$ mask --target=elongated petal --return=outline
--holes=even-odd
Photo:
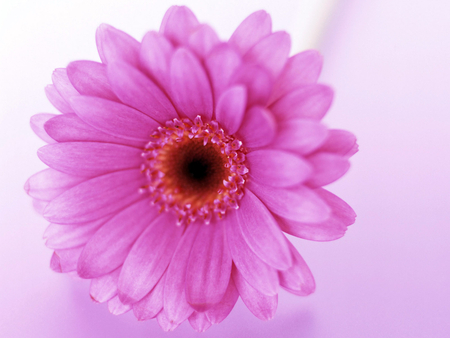
[[[64,68],[59,68],[55,69],[52,75],[52,81],[56,89],[64,100],[69,103],[70,98],[75,96],[79,96],[80,94],[74,87],[70,81],[67,74],[67,70]]]
[[[70,224],[86,222],[97,219],[115,212],[140,199],[144,196],[139,193],[139,188],[147,183],[145,176],[141,174],[139,170],[132,169],[113,173],[94,178],[77,185],[63,193],[51,201],[47,206],[44,212],[44,217],[51,222],[63,224]]]
[[[59,116],[55,114],[41,113],[40,114],[36,114],[31,117],[30,121],[30,125],[34,133],[40,138],[47,143],[55,143],[55,140],[50,136],[48,134],[44,128],[44,126],[46,122],[54,117]]]
[[[217,101],[224,90],[226,90],[231,80],[237,69],[241,66],[242,62],[241,56],[232,48],[226,43],[216,46],[206,58],[205,61],[206,68],[210,77],[213,89],[215,101]]]
[[[252,251],[246,242],[240,229],[236,214],[240,211],[230,211],[226,219],[222,220],[225,224],[227,232],[228,243],[234,264],[249,284],[262,293],[271,296],[278,294],[278,278],[276,270],[265,263]]]
[[[168,265],[178,244],[180,238],[183,232],[183,227],[176,225],[176,216],[171,213],[163,213],[151,223],[134,244],[123,265],[121,274],[119,280],[119,295],[122,302],[129,304],[137,302],[145,296],[156,284],[162,276]]]
[[[114,61],[121,61],[126,62],[136,67],[139,65],[139,50],[140,46],[139,42],[126,33],[106,24],[101,24],[96,31],[96,40],[98,52],[103,63],[107,64]]]
[[[188,263],[186,277],[186,300],[193,308],[199,311],[204,311],[220,301],[223,297],[227,288],[230,278],[232,262],[231,255],[228,248],[224,234],[224,226],[219,222],[210,226],[205,226],[201,227],[191,251]]]
[[[256,150],[247,154],[246,158],[249,170],[249,177],[258,183],[278,187],[283,187],[292,186],[302,182],[308,178],[312,174],[311,166],[304,160],[298,156],[279,150]]]
[[[76,270],[77,262],[83,248],[84,247],[76,247],[78,248],[63,249],[54,251],[53,255],[52,255],[50,263],[50,267],[53,271],[65,273],[70,272]]]
[[[57,115],[45,123],[44,127],[46,132],[55,140],[59,142],[102,142],[127,145],[143,149],[145,145],[148,141],[131,140],[118,137],[109,134],[96,129],[82,120],[74,113],[68,113],[70,114]]]
[[[97,278],[92,278],[90,286],[90,295],[93,300],[99,303],[102,303],[108,301],[117,295],[117,283],[121,269],[120,267],[109,273]]]
[[[156,318],[157,318],[158,323],[163,330],[167,332],[172,331],[177,328],[180,324],[181,323],[174,323],[173,321],[169,320],[164,310],[162,311],[160,311]]]
[[[315,50],[307,50],[290,57],[287,61],[283,69],[274,86],[274,89],[270,101],[273,102],[292,91],[296,88],[304,84],[312,83],[316,83],[322,69],[323,59],[319,52]]]
[[[62,97],[56,89],[54,85],[47,85],[45,88],[45,93],[48,99],[52,105],[62,113],[64,114],[69,113],[74,113],[74,111],[71,107],[69,103]]]
[[[132,108],[119,103],[99,98],[91,97],[77,97],[72,99],[71,103],[77,114],[81,119],[97,129],[114,136],[134,140],[148,140],[151,134],[160,124],[146,115]]]
[[[277,135],[272,145],[277,148],[289,150],[301,154],[308,154],[315,150],[324,143],[328,133],[326,127],[315,120],[305,119],[292,119],[278,124],[278,130]]]
[[[81,278],[94,278],[110,272],[122,265],[129,253],[133,244],[142,233],[153,221],[158,214],[157,208],[150,206],[148,200],[144,199],[122,210],[99,229],[86,245],[80,258],[78,265],[78,273]]]
[[[176,106],[181,113],[193,120],[197,115],[201,115],[207,119],[211,119],[213,111],[213,103],[211,87],[205,71],[199,61],[191,52],[184,48],[180,48],[175,53],[172,59],[170,72],[171,80],[171,93]]]
[[[291,256],[285,239],[272,215],[258,198],[247,189],[244,196],[240,202],[240,209],[236,214],[237,218],[237,222],[248,245],[257,256],[266,263],[275,268],[280,270],[284,270],[290,267],[292,263]]]
[[[296,118],[306,118],[318,120],[323,118],[330,107],[333,99],[333,92],[331,88],[327,86],[318,84],[311,84],[307,85],[304,85],[286,95],[274,103],[271,107],[271,109],[277,117],[281,120]]]
[[[197,27],[194,32],[190,36],[188,42],[190,48],[201,58],[205,58],[211,51],[214,47],[220,43],[219,38],[213,29],[208,25],[204,24]]]
[[[174,48],[168,39],[163,35],[153,31],[150,31],[144,37],[141,45],[140,54],[140,62],[145,71],[163,88],[167,91],[170,89],[170,61],[174,52]]]
[[[274,78],[278,77],[288,58],[291,45],[290,37],[288,33],[281,31],[270,34],[263,38],[246,53],[244,57],[244,61],[257,63],[269,71]]]
[[[180,241],[167,270],[164,291],[164,311],[169,321],[175,325],[178,325],[188,318],[194,311],[192,307],[187,303],[185,295],[185,279],[190,252],[200,227],[205,224],[200,223],[194,223],[188,226]]]
[[[213,324],[217,324],[223,321],[229,314],[238,300],[239,294],[236,288],[232,278],[231,277],[226,291],[221,301],[210,309],[205,312],[205,313],[209,320]]]
[[[300,222],[305,222],[316,223],[324,221],[330,216],[330,209],[324,201],[312,190],[304,186],[300,186],[285,188],[275,188],[249,181],[247,187],[258,196],[271,211],[285,218]]]
[[[233,86],[223,93],[219,99],[216,108],[216,119],[227,132],[229,134],[235,134],[241,125],[243,119],[246,106],[247,102],[247,92],[245,86]]]
[[[265,146],[271,143],[276,134],[276,123],[270,111],[262,107],[253,107],[245,113],[242,123],[238,131],[239,139],[249,148],[257,148]]]
[[[321,197],[331,209],[331,214],[328,220],[318,223],[307,223],[297,222],[283,218],[278,218],[278,223],[282,230],[294,236],[310,240],[319,241],[329,241],[337,239],[341,237],[345,234],[347,227],[355,222],[356,214],[348,204],[338,197],[325,189],[320,188],[315,190],[315,193]]]
[[[160,31],[163,34],[174,43],[178,45],[184,45],[188,43],[189,36],[192,32],[199,24],[198,20],[193,13],[188,7],[184,6],[171,6],[167,11],[163,19],[161,24]]]
[[[112,90],[106,73],[106,67],[104,64],[92,61],[79,60],[70,63],[67,67],[67,74],[70,81],[73,86],[81,95],[93,96],[115,101],[119,100]]]
[[[329,130],[327,139],[318,151],[328,152],[344,156],[349,157],[356,153],[358,150],[358,146],[356,142],[356,137],[351,133],[345,130],[333,129]]]
[[[46,246],[52,249],[64,249],[76,247],[87,244],[86,243],[91,239],[94,234],[108,219],[108,217],[82,224],[61,224],[51,223],[46,230],[44,234],[44,238],[47,238]]]
[[[312,187],[318,187],[326,185],[335,181],[341,177],[347,172],[350,167],[350,164],[347,158],[342,156],[329,153],[321,153],[314,154],[308,157],[308,161],[312,164],[314,171],[313,175],[310,177],[306,183],[307,184]]]
[[[86,180],[86,178],[72,176],[49,168],[32,175],[27,181],[24,188],[27,193],[32,197],[40,200],[49,201],[53,199],[74,186]]]
[[[265,295],[261,293],[248,284],[244,278],[239,272],[236,268],[233,268],[232,276],[237,289],[243,301],[249,310],[258,318],[262,320],[268,320],[273,318],[275,314],[278,303],[278,295],[270,296]]]
[[[198,312],[196,311],[188,318],[189,322],[194,330],[198,332],[205,332],[212,324],[204,312]]]
[[[287,270],[278,272],[280,279],[280,285],[287,290],[292,293],[301,296],[305,296],[310,294],[314,292],[315,288],[315,282],[312,274],[306,263],[293,245],[290,242],[289,244],[293,259],[293,263],[292,267]]]
[[[163,275],[154,288],[143,298],[139,301],[133,304],[133,310],[134,314],[138,320],[147,320],[156,317],[163,307],[163,296],[165,280],[165,275]]]
[[[114,296],[111,300],[108,301],[108,309],[110,312],[111,313],[115,315],[120,315],[125,313],[131,310],[131,305],[123,304],[120,300],[118,296]]]
[[[235,73],[231,81],[232,83],[236,84],[240,84],[246,86],[248,94],[247,103],[248,107],[253,107],[251,106],[258,105],[265,106],[268,102],[273,85],[273,80],[271,75],[265,69],[260,66],[256,65],[249,65],[247,64],[240,67]]]
[[[96,142],[67,142],[48,145],[43,147],[38,150],[38,155],[41,160],[50,167],[56,170],[67,174],[76,176],[93,177],[116,171],[127,169],[138,168],[141,166],[142,162],[141,154],[142,150],[132,147],[122,145]]]
[[[172,104],[167,97],[155,83],[137,69],[125,63],[112,62],[108,66],[108,76],[111,82],[114,91],[122,102],[144,113],[153,119],[162,123],[178,116]]]
[[[263,38],[271,33],[272,28],[272,24],[270,16],[267,12],[261,10],[253,13],[244,20],[238,27],[229,39],[229,43],[236,47],[243,55],[253,46]]]

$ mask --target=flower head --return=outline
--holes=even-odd
[[[272,32],[270,16],[262,10],[244,20],[227,42],[221,42],[211,27],[200,23],[188,8],[174,6],[167,11],[159,32],[148,32],[140,43],[125,33],[107,25],[100,26],[97,32],[97,45],[102,62],[76,61],[53,73],[53,84],[46,88],[47,97],[62,114],[39,114],[32,117],[32,129],[48,144],[39,150],[38,157],[50,167],[34,175],[27,182],[25,188],[45,218],[51,223],[46,231],[47,246],[55,250],[51,260],[51,269],[60,272],[75,272],[82,278],[91,279],[90,297],[97,302],[107,302],[111,312],[118,315],[132,309],[139,321],[156,317],[163,330],[171,330],[187,319],[198,332],[227,318],[239,296],[254,315],[266,321],[274,316],[280,287],[298,295],[308,295],[315,290],[314,280],[305,262],[282,232],[305,239],[321,241],[338,239],[354,221],[355,213],[345,202],[321,187],[341,177],[349,168],[348,158],[357,151],[356,139],[348,131],[327,129],[320,121],[330,106],[333,94],[329,87],[316,83],[321,69],[322,59],[316,51],[308,51],[289,57],[290,39],[286,32]]]

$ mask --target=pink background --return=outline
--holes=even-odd
[[[361,151],[353,158],[350,173],[329,188],[350,203],[358,214],[357,222],[350,227],[345,237],[335,242],[322,243],[293,240],[313,271],[317,284],[316,294],[302,299],[281,291],[277,316],[269,322],[258,321],[239,301],[232,313],[223,323],[208,330],[202,337],[304,337],[308,338],[373,337],[450,337],[450,240],[450,1],[385,0],[371,1],[341,0],[328,25],[319,48],[326,58],[322,81],[336,88],[336,100],[326,120],[329,126],[349,129],[358,136]],[[155,321],[137,322],[131,313],[116,317],[108,313],[106,305],[96,305],[89,299],[87,282],[52,272],[48,267],[51,251],[45,247],[41,236],[47,223],[32,210],[31,203],[22,188],[26,178],[44,166],[37,159],[36,150],[41,144],[28,127],[29,116],[37,112],[54,110],[45,99],[43,88],[50,80],[51,71],[75,59],[96,59],[93,34],[100,21],[108,22],[140,38],[146,30],[157,28],[168,2],[152,11],[152,2],[89,1],[67,2],[45,1],[46,6],[19,0],[1,5],[0,36],[0,111],[7,112],[0,127],[0,337],[193,337],[198,335],[185,323],[173,333],[163,333]],[[192,7],[201,21],[207,21],[217,27],[222,37],[227,37],[240,21],[253,10],[263,8],[272,13],[275,29],[293,28],[296,1],[248,1],[243,6],[232,0],[225,9],[222,3],[192,1]]]

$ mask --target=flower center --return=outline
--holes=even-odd
[[[238,209],[238,201],[243,197],[244,187],[248,171],[245,165],[245,159],[246,149],[242,147],[242,143],[233,136],[227,135],[215,120],[204,124],[201,117],[197,116],[193,122],[186,118],[167,121],[165,127],[159,127],[152,135],[152,140],[147,145],[143,153],[144,163],[141,170],[146,174],[149,182],[141,191],[150,191],[151,202],[159,206],[161,211],[173,210],[178,214],[178,224],[188,223],[202,218],[208,225],[214,215],[221,219],[230,208]]]

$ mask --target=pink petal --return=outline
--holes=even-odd
[[[98,52],[101,59],[104,64],[116,61],[120,61],[128,63],[133,66],[138,67],[139,63],[139,52],[140,44],[132,37],[124,32],[106,24],[101,24],[98,28],[96,34],[96,40]]]
[[[146,229],[134,244],[123,265],[118,286],[119,292],[119,296],[122,302],[129,304],[137,302],[141,299],[154,287],[161,277],[169,264],[174,252],[183,233],[183,226],[176,226],[176,216],[171,213],[163,213],[155,219]]]
[[[166,315],[164,310],[160,312],[159,313],[156,318],[157,318],[158,323],[163,330],[167,332],[172,331],[180,325],[180,323],[174,323],[174,322],[169,320]]]
[[[246,189],[245,194],[241,201],[239,210],[236,214],[237,222],[242,232],[242,234],[246,242],[255,254],[263,261],[273,267],[280,270],[284,270],[288,268],[292,265],[292,261],[285,237],[284,237],[271,213],[267,209],[261,201],[250,191]]]
[[[292,293],[301,296],[305,296],[310,294],[315,291],[315,282],[312,274],[310,270],[307,265],[294,246],[290,242],[289,244],[293,259],[293,263],[292,267],[287,270],[278,272],[280,279],[280,285],[287,290]]]
[[[291,44],[291,40],[288,33],[281,31],[270,34],[262,39],[256,44],[245,54],[244,59],[245,61],[257,63],[269,71],[271,75],[275,78],[279,75],[284,66],[289,55]]]
[[[116,144],[92,142],[67,142],[52,144],[42,147],[38,151],[38,156],[45,164],[54,169],[67,174],[76,176],[93,177],[116,171],[135,168],[139,168],[142,163],[141,150],[136,148]]]
[[[70,81],[74,88],[82,95],[98,97],[114,101],[119,101],[117,97],[112,90],[106,73],[106,67],[104,64],[92,61],[87,61],[82,60],[71,62],[67,67],[67,74]]]
[[[350,167],[350,164],[347,158],[342,156],[329,153],[324,153],[320,152],[312,155],[307,158],[313,167],[313,174],[306,183],[307,184],[312,187],[318,187],[326,185],[335,181],[341,177],[347,172]]]
[[[186,281],[186,300],[195,310],[203,312],[217,303],[223,298],[229,282],[231,272],[232,260],[224,235],[224,228],[223,223],[219,222],[208,226],[205,225],[201,227],[192,248],[187,266]]]
[[[43,213],[45,209],[48,204],[48,201],[45,201],[36,199],[32,199],[32,204],[34,209],[38,214],[43,215]]]
[[[60,115],[44,113],[39,113],[41,114],[36,114],[32,116],[30,120],[30,124],[31,128],[36,135],[40,138],[47,143],[55,143],[55,140],[47,134],[46,130],[44,129],[44,125],[46,122],[54,117],[58,116]]]
[[[69,189],[86,180],[86,178],[76,177],[48,168],[33,175],[26,181],[24,189],[31,197],[41,200],[50,201],[64,192]]]
[[[66,273],[67,272],[75,271],[77,266],[77,262],[83,248],[84,247],[73,248],[68,249],[56,250],[53,254],[50,263],[50,267],[53,271],[58,272]]]
[[[81,96],[72,99],[71,103],[77,114],[81,119],[97,129],[114,136],[134,140],[148,140],[151,134],[160,124],[146,115],[130,107],[115,102],[93,97],[85,97]]]
[[[269,14],[262,10],[253,13],[244,20],[238,27],[233,34],[229,40],[229,43],[234,46],[243,54],[244,54],[253,46],[257,43],[263,38],[271,33],[272,27],[271,19]]]
[[[274,102],[279,98],[285,95],[304,84],[317,82],[319,76],[322,68],[323,59],[319,52],[315,50],[309,50],[296,54],[288,59],[283,69],[274,86],[274,89],[270,101]]]
[[[52,249],[64,249],[76,247],[86,244],[100,227],[109,219],[107,218],[101,218],[101,219],[83,224],[72,224],[70,225],[66,224],[62,225],[62,224],[51,223],[46,230],[44,234],[44,238],[47,238],[46,246]]]
[[[115,296],[115,297],[108,301],[108,309],[110,312],[111,313],[115,315],[120,315],[125,313],[131,310],[131,305],[123,304],[120,300],[118,296]]]
[[[306,119],[290,119],[292,120],[284,121],[278,124],[278,128],[277,135],[274,141],[274,147],[294,151],[302,155],[310,153],[318,148],[325,140],[327,136],[327,129],[325,126],[314,120]]]
[[[205,62],[206,68],[210,77],[213,89],[215,101],[217,101],[224,90],[226,90],[233,76],[242,63],[241,56],[232,48],[227,44],[224,43],[219,45],[212,50],[210,54],[206,57]]]
[[[54,107],[58,109],[60,112],[64,114],[69,113],[74,113],[74,111],[69,104],[59,93],[56,89],[54,85],[47,85],[45,88],[45,92],[48,99]]]
[[[172,104],[167,97],[155,83],[138,70],[124,63],[115,62],[108,64],[108,76],[111,82],[114,91],[122,102],[144,113],[153,119],[162,123],[179,116]]]
[[[136,303],[133,304],[133,312],[137,319],[141,321],[151,319],[157,316],[163,307],[163,298],[165,279],[165,275],[163,275],[156,285],[146,296]]]
[[[328,220],[318,223],[303,223],[297,222],[283,218],[279,218],[278,221],[280,228],[287,233],[305,239],[317,241],[328,241],[337,239],[341,237],[345,234],[347,227],[355,222],[356,214],[348,204],[338,197],[324,189],[320,188],[314,190],[327,204],[331,209],[331,214]]]
[[[77,185],[63,193],[51,201],[45,209],[44,216],[48,221],[56,223],[65,224],[82,223],[97,219],[115,212],[136,201],[143,197],[139,192],[139,188],[148,183],[145,177],[139,170],[133,169],[113,173],[94,178]]]
[[[247,102],[247,92],[245,86],[233,86],[223,93],[220,97],[216,106],[216,119],[226,131],[230,134],[235,134],[241,125],[243,119],[246,106]]]
[[[273,84],[273,80],[271,75],[263,68],[257,65],[249,65],[247,64],[240,67],[235,73],[231,81],[232,83],[237,84],[246,85],[248,93],[247,106],[249,107],[257,105],[265,106],[269,99],[272,90]]]
[[[239,211],[231,211],[224,220],[227,231],[228,243],[234,264],[249,284],[262,293],[270,296],[278,294],[278,278],[276,270],[265,263],[251,250],[244,238],[236,216]]]
[[[188,43],[190,48],[201,58],[205,58],[211,51],[214,47],[220,43],[220,41],[216,33],[209,25],[204,24],[198,26],[194,32],[190,35]]]
[[[238,299],[239,295],[232,278],[230,278],[228,286],[226,291],[221,301],[205,312],[205,313],[209,320],[213,324],[217,324],[223,321],[229,314],[233,308]]]
[[[184,45],[188,43],[189,36],[192,32],[199,24],[198,20],[189,8],[185,6],[171,6],[166,12],[161,24],[160,31],[164,35],[175,44],[180,45]]]
[[[324,201],[312,190],[301,185],[300,186],[285,188],[276,188],[249,181],[247,188],[257,195],[266,206],[274,213],[285,218],[300,222],[305,222],[316,223],[324,221],[330,216],[330,209]]]
[[[148,200],[144,199],[120,211],[98,230],[86,245],[81,255],[78,265],[78,273],[81,278],[95,278],[110,272],[122,265],[129,253],[134,243],[148,226],[153,222],[154,218],[158,216],[158,212],[157,208],[151,206]]]
[[[327,86],[318,84],[311,84],[307,85],[304,85],[291,92],[280,99],[271,106],[271,109],[277,117],[282,120],[296,118],[306,118],[318,120],[323,118],[330,107],[333,99],[333,92],[331,88]]]
[[[276,123],[271,113],[265,108],[256,106],[247,111],[244,116],[242,123],[238,132],[238,136],[245,146],[249,148],[257,148],[265,146],[271,143],[276,134]]]
[[[170,75],[171,77],[171,94],[176,106],[181,113],[193,120],[198,114],[209,120],[212,116],[213,110],[213,102],[211,88],[208,78],[204,69],[197,58],[188,50],[184,48],[179,48],[174,54],[171,63]]]
[[[205,313],[196,311],[188,318],[191,325],[194,330],[198,332],[205,332],[212,324],[207,317]]]
[[[169,321],[174,324],[178,325],[188,318],[194,311],[191,306],[187,303],[185,295],[185,279],[190,252],[199,230],[205,224],[198,222],[189,225],[183,235],[173,256],[166,273],[166,278],[164,290],[164,311]]]
[[[140,62],[145,71],[163,88],[167,91],[170,89],[170,61],[174,52],[174,48],[168,39],[157,32],[151,31],[144,36],[141,46],[140,53]]]
[[[117,268],[117,269],[109,273],[97,278],[92,278],[90,286],[90,295],[93,300],[99,303],[105,302],[111,299],[117,295],[117,284],[121,268]]]
[[[292,186],[302,182],[308,178],[312,174],[311,166],[304,160],[298,156],[281,150],[258,150],[249,152],[246,156],[246,159],[249,171],[249,177],[258,183],[278,187],[283,187]]]
[[[356,137],[351,133],[345,130],[331,129],[328,134],[327,138],[323,145],[320,147],[319,151],[328,152],[343,156],[350,157],[358,151],[358,146],[356,142]]]
[[[68,77],[67,72],[65,68],[59,68],[55,69],[52,75],[52,81],[56,89],[64,100],[69,103],[70,98],[75,96],[79,96],[80,95],[78,91],[74,88]]]
[[[243,301],[249,310],[258,318],[262,320],[268,320],[273,318],[275,314],[278,302],[278,295],[268,296],[261,293],[248,284],[244,278],[239,272],[236,268],[233,268],[232,275],[234,282],[239,293]]]
[[[75,113],[68,113],[70,114],[57,115],[45,123],[44,127],[46,132],[55,140],[59,142],[72,142],[76,141],[89,142],[103,142],[127,145],[143,149],[148,140],[142,141],[131,140],[113,136],[96,129],[83,121]]]

